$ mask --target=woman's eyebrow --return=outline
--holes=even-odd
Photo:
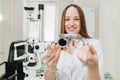
[[[80,18],[79,15],[75,15],[77,16],[73,16],[79,18]]]
[[[65,16],[65,18],[69,18],[69,16]]]

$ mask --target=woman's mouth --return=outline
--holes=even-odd
[[[75,31],[76,29],[76,27],[70,27],[67,29],[71,32]]]

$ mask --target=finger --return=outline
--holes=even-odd
[[[82,57],[78,56],[78,58],[83,64],[83,66],[89,65],[93,65],[94,63],[94,62],[91,58],[83,59]]]
[[[89,65],[97,64],[98,62],[98,55],[97,57],[96,52],[93,54],[92,55],[90,51],[88,59],[89,63]]]
[[[96,50],[94,49],[92,45],[89,45],[89,52],[90,50],[91,54],[95,55],[93,54],[96,54]]]
[[[60,48],[58,48],[58,45],[52,45],[50,51],[49,51],[49,55],[47,56],[48,58],[47,58],[47,63],[50,63],[52,61],[57,63],[57,59],[56,59],[57,58],[57,55]],[[54,58],[55,58],[55,59]],[[53,60],[54,59],[54,60]]]
[[[56,45],[56,51],[55,56],[53,60],[53,61],[57,63],[59,59],[61,50],[60,46]]]
[[[55,54],[51,54],[47,59],[48,64],[51,60],[53,60],[55,56]]]
[[[48,57],[46,59],[47,63],[48,63],[54,58],[55,54],[53,51],[53,49],[51,48],[48,53],[46,57]]]
[[[50,49],[48,50],[47,50],[43,53],[41,55],[41,61],[42,59],[43,63],[47,63],[50,59],[46,59],[49,58],[51,56],[51,58],[53,55],[52,56],[51,55],[52,52],[52,50]]]
[[[48,50],[46,51],[47,55],[48,58],[51,54],[52,53],[54,53],[54,47],[55,45],[53,43],[52,45],[48,45]]]
[[[46,57],[47,55],[47,51],[46,51],[40,55],[42,56],[40,57],[42,61],[48,57]]]
[[[88,60],[88,56],[85,54],[81,55],[78,55],[78,58],[83,64],[87,64]]]
[[[87,65],[88,63],[89,50],[89,49],[88,45],[85,45],[81,48],[80,53],[78,56],[79,60],[84,64],[82,65]]]
[[[80,55],[78,55],[78,59],[83,63],[84,61]]]
[[[56,54],[56,50],[57,50],[55,46],[57,45],[53,44],[52,44],[47,56],[49,57],[51,54]]]
[[[51,54],[49,54],[51,49],[51,45],[49,43],[45,48],[45,53],[44,51],[43,55],[47,56],[43,58],[45,58],[50,55]]]
[[[46,65],[49,67],[54,67],[58,64],[52,60]]]
[[[58,57],[55,55],[49,62],[49,64],[54,65],[54,66],[57,65],[58,61]]]
[[[52,44],[51,47],[51,49],[54,49],[55,45],[56,44]]]
[[[51,48],[51,44],[49,44],[45,47],[45,51],[50,49]]]

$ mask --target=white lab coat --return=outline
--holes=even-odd
[[[60,53],[60,57],[57,67],[57,80],[87,80],[87,75],[88,77],[87,72],[87,66],[83,66],[83,63],[77,58],[79,57],[77,57],[80,51],[80,48],[76,48],[73,54],[72,55],[67,52],[68,51],[63,51]],[[101,45],[99,40],[95,39],[85,39],[86,43],[88,44],[92,44],[98,55],[99,59],[99,69],[101,77],[101,80],[103,80],[104,76],[103,78],[103,58]],[[79,47],[82,47],[83,46],[83,42],[80,42],[79,45]]]

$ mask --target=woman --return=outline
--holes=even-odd
[[[63,50],[61,50],[60,46],[57,44],[52,44],[50,49],[49,47],[49,50],[46,50],[46,53],[42,55],[42,59],[44,63],[47,63],[47,67],[45,69],[44,75],[46,80],[102,80],[103,78],[102,66],[103,62],[102,53],[100,42],[96,39],[91,39],[87,32],[85,20],[84,14],[82,10],[79,6],[74,4],[69,4],[64,10],[62,15],[61,28],[61,33],[66,34],[80,34],[89,45],[85,46],[84,46],[82,41],[81,41],[77,44],[82,47],[80,48],[76,48],[72,45],[71,41],[68,46],[70,48],[67,48]],[[87,64],[83,66],[84,63],[88,63]],[[86,60],[86,56],[87,54],[87,58]]]

